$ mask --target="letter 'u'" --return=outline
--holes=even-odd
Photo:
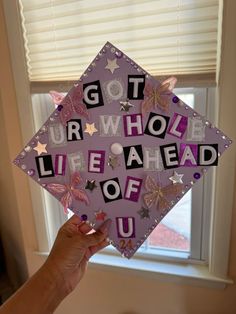
[[[135,233],[134,218],[132,217],[116,217],[117,221],[118,237],[123,238],[131,238],[135,237]]]

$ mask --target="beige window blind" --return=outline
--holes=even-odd
[[[116,45],[150,73],[157,76],[173,74],[177,75],[214,74],[216,70],[217,54],[219,4],[219,0],[157,0],[153,1],[143,0],[55,0],[20,0],[25,47],[29,77],[31,81],[56,81],[75,80],[81,75],[102,46],[108,41]]]

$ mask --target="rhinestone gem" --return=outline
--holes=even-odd
[[[27,172],[27,173],[29,176],[33,176],[35,174],[35,170],[33,169],[29,169]]]
[[[117,50],[115,54],[117,58],[121,58],[123,54],[122,52],[118,51]]]
[[[178,103],[179,102],[179,98],[176,96],[175,95],[172,99],[173,103]]]
[[[19,159],[15,159],[14,162],[14,164],[19,165],[20,161]]]
[[[200,173],[196,172],[196,174],[195,172],[193,176],[195,179],[199,179],[201,177]]]
[[[82,214],[84,215],[81,215],[81,218],[83,221],[87,221],[87,217],[88,218],[86,214]]]
[[[32,149],[32,147],[28,145],[29,146],[26,146],[24,150],[27,152],[30,152]]]

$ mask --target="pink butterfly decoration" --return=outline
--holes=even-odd
[[[73,199],[83,202],[87,205],[89,204],[89,200],[86,194],[83,190],[77,188],[78,185],[82,183],[82,180],[78,172],[75,172],[71,177],[70,184],[66,184],[52,183],[47,184],[47,189],[52,193],[55,195],[59,195],[63,194],[60,200],[60,201],[64,208],[64,212],[67,213],[69,212],[67,210],[72,204]]]
[[[56,105],[60,105],[60,104],[65,97],[65,95],[63,95],[63,94],[56,91],[50,91],[49,93],[52,98],[54,104]]]
[[[144,89],[144,94],[145,98],[142,102],[141,106],[141,110],[142,114],[144,114],[151,111],[151,109],[156,107],[160,109],[165,112],[168,112],[169,108],[169,99],[174,88],[178,80],[174,77],[170,77],[162,82],[160,86],[154,87],[150,84],[146,84],[145,88]]]
[[[73,90],[72,97],[69,93],[65,96],[62,94],[55,91],[51,91],[50,94],[53,99],[54,103],[63,107],[61,108],[60,109],[59,114],[61,122],[64,126],[66,126],[66,122],[72,118],[73,112],[77,113],[80,116],[85,117],[88,121],[89,119],[89,114],[86,106],[83,102],[83,88],[81,84],[74,88],[76,88],[76,92],[74,91]]]

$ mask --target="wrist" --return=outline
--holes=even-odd
[[[38,279],[39,280],[41,285],[43,290],[44,288],[47,292],[47,296],[49,296],[46,302],[47,306],[50,311],[48,312],[53,312],[56,308],[67,295],[66,287],[65,287],[63,278],[53,266],[46,262],[39,270],[35,275]]]

